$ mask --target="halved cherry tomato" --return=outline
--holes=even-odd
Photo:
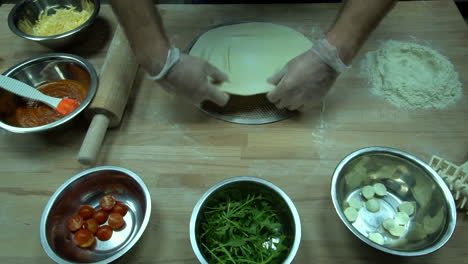
[[[92,232],[94,235],[97,232],[99,225],[95,219],[93,218],[89,218],[91,219],[87,219],[84,224],[85,228]]]
[[[125,223],[123,218],[122,215],[121,215],[117,213],[112,213],[109,215],[108,224],[113,230],[121,228],[124,224]]]
[[[113,233],[113,231],[111,227],[107,225],[105,225],[100,227],[99,228],[96,234],[97,238],[102,241],[106,241],[110,239]]]
[[[83,205],[79,210],[79,214],[84,220],[88,219],[92,217],[94,212],[94,208],[88,205]]]
[[[68,219],[67,226],[70,231],[74,232],[82,228],[83,224],[83,218],[79,215],[77,214],[72,216]]]
[[[95,241],[94,236],[89,230],[85,229],[81,229],[75,233],[74,238],[75,243],[79,246],[85,248],[90,247],[94,242]]]
[[[100,210],[96,210],[93,215],[93,219],[95,219],[98,224],[102,224],[106,222],[108,218],[109,214],[108,212],[102,209],[98,209]]]
[[[127,205],[123,204],[125,203],[117,202],[113,208],[112,211],[113,213],[117,213],[123,216],[127,213],[128,209]]]
[[[111,195],[106,195],[101,199],[99,205],[100,203],[101,208],[108,211],[112,209],[116,203],[116,199]]]

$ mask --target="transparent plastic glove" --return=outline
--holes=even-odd
[[[268,79],[268,82],[277,86],[266,95],[269,101],[275,104],[278,109],[286,108],[290,110],[304,110],[319,105],[334,83],[340,72],[344,71],[349,67],[344,64],[339,57],[334,47],[329,44],[326,40],[320,40],[314,47],[291,60],[287,64],[282,70]]]
[[[181,54],[179,59],[161,81],[164,88],[168,91],[184,97],[191,102],[198,105],[205,100],[209,100],[220,106],[225,106],[229,99],[229,94],[220,91],[216,86],[228,80],[227,75],[222,72],[210,64],[196,57],[185,54]]]

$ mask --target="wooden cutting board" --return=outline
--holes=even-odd
[[[330,198],[330,181],[334,168],[344,156],[359,148],[376,145],[394,147],[411,153],[428,162],[433,154],[460,164],[468,159],[468,74],[468,29],[452,1],[399,2],[377,29],[356,59],[352,69],[340,77],[333,91],[329,96],[323,113],[317,110],[282,122],[258,126],[243,126],[215,120],[160,89],[140,71],[137,75],[120,127],[109,131],[103,144],[98,165],[113,165],[125,167],[134,171],[142,177],[151,192],[153,207],[150,223],[139,243],[123,258],[122,263],[197,263],[189,242],[188,226],[191,212],[196,202],[207,189],[221,180],[235,176],[257,176],[272,182],[281,188],[291,197],[299,211],[302,223],[302,242],[294,263],[465,263],[468,240],[468,227],[465,217],[459,217],[454,235],[444,247],[431,255],[418,258],[403,259],[381,253],[367,246],[351,234],[338,218]],[[0,131],[0,259],[0,263],[50,263],[41,247],[38,228],[43,208],[54,191],[70,177],[87,167],[77,164],[75,157],[88,126],[88,121],[83,120],[62,135],[11,135]],[[465,95],[459,103],[443,111],[404,111],[370,95],[367,83],[359,74],[359,62],[367,51],[373,50],[386,39],[408,40],[412,37],[425,41],[450,58],[460,75]],[[210,27],[222,23],[251,20],[273,22],[290,26],[312,38],[317,36],[317,32],[326,31],[338,12],[341,4],[313,4],[309,5],[166,5],[160,7],[171,41],[179,47],[184,48],[198,35]],[[0,70],[4,70],[25,58],[46,52],[40,45],[19,38],[12,34],[5,23],[0,23]],[[115,29],[115,20],[108,6],[103,6],[95,35],[89,42],[67,51],[86,57],[100,70],[111,36],[105,34],[106,28]],[[12,5],[3,5],[0,9],[0,19],[5,20]]]

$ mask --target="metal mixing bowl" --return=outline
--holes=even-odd
[[[0,127],[8,131],[16,133],[28,133],[48,131],[65,125],[69,123],[87,107],[96,93],[98,84],[98,76],[93,66],[83,58],[74,55],[62,53],[51,53],[31,58],[16,65],[4,72],[3,75],[8,76],[28,84],[33,87],[37,87],[49,82],[53,81],[66,79],[79,81],[90,87],[89,88],[87,96],[80,106],[70,114],[54,122],[42,126],[27,128],[12,126],[0,117]],[[4,96],[7,92],[0,88],[0,97]],[[21,100],[19,96],[15,96],[15,100]]]
[[[248,194],[261,194],[272,201],[273,208],[279,215],[283,230],[286,236],[286,245],[289,250],[284,256],[284,259],[279,259],[273,263],[290,264],[294,258],[298,250],[301,238],[301,227],[299,215],[291,199],[279,188],[273,184],[263,179],[252,177],[235,177],[223,181],[210,188],[200,199],[197,203],[192,213],[190,223],[190,241],[195,254],[199,261],[203,264],[208,263],[201,250],[201,243],[200,239],[201,225],[204,219],[204,213],[206,208],[214,205],[221,201],[225,201],[229,196],[231,199],[244,197]]]
[[[142,235],[148,223],[151,212],[151,200],[149,191],[140,177],[128,169],[110,166],[103,166],[90,169],[79,173],[71,178],[58,188],[48,202],[43,212],[40,225],[40,235],[41,243],[48,256],[58,263],[108,263],[115,260],[123,255],[132,248]],[[90,205],[97,209],[101,197],[111,193],[117,200],[126,204],[129,209],[124,218],[126,225],[122,230],[114,231],[110,240],[106,241],[96,240],[95,244],[89,249],[80,248],[73,242],[73,235],[67,228],[67,221],[69,217],[77,213],[81,205]]]
[[[360,239],[369,245],[377,249],[391,254],[403,256],[416,256],[428,254],[442,247],[450,239],[456,224],[456,207],[451,193],[444,181],[430,166],[412,155],[395,149],[380,147],[369,147],[350,154],[341,161],[334,172],[331,185],[331,194],[334,206],[343,223]],[[359,209],[357,219],[352,223],[346,218],[344,211],[348,206],[348,201],[353,198],[360,200],[364,200],[361,196],[361,188],[366,185],[371,185],[375,183],[381,183],[386,186],[388,193],[379,200],[380,210],[376,212],[370,212],[364,207]],[[400,237],[393,236],[381,226],[386,219],[393,218],[398,211],[398,206],[405,201],[410,202],[414,205],[415,211],[406,225],[404,234]],[[368,235],[375,232],[380,233],[384,236],[384,244],[380,245],[369,239]]]
[[[8,24],[11,31],[22,38],[38,42],[43,45],[52,48],[59,48],[71,44],[80,37],[84,36],[86,31],[88,30],[91,24],[95,21],[100,9],[100,0],[82,0],[92,2],[94,6],[93,11],[89,19],[82,25],[70,31],[61,34],[49,36],[35,36],[27,34],[19,29],[18,24],[21,20],[28,20],[31,24],[35,24],[40,14],[45,11],[52,12],[51,8],[63,8],[71,6],[76,7],[76,10],[81,11],[82,9],[82,1],[70,0],[22,0],[14,6],[14,8],[10,11],[8,19]]]

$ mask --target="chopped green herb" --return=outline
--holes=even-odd
[[[226,202],[222,202],[215,207],[208,207],[204,213],[205,218],[201,225],[202,232],[201,237],[202,250],[209,263],[227,263],[231,264],[241,263],[264,264],[269,263],[283,254],[288,248],[284,245],[285,237],[282,230],[278,215],[272,208],[269,201],[261,195],[252,196],[248,195],[245,199],[239,200],[232,200],[228,198]]]

